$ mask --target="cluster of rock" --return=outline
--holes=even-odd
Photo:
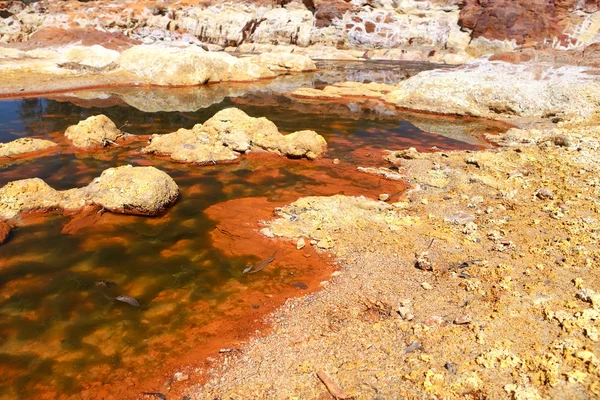
[[[262,1],[247,0],[243,2],[207,2],[194,6],[168,5],[129,8],[127,0],[113,9],[86,7],[82,10],[76,7],[68,13],[50,6],[50,13],[40,13],[39,5],[28,7],[19,2],[13,2],[0,20],[0,41],[22,41],[31,33],[48,26],[91,27],[103,31],[125,32],[145,41],[163,40],[174,32],[185,32],[182,40],[203,42],[215,49],[237,49],[242,52],[264,52],[270,50],[293,52],[314,48],[310,53],[326,58],[356,58],[429,60],[457,63],[485,54],[510,51],[520,46],[551,46],[565,48],[582,48],[589,44],[599,42],[598,25],[600,21],[597,1],[566,0],[558,2],[550,2],[543,0],[492,0],[483,2],[472,0],[390,0],[378,1],[310,0],[302,2],[269,0]],[[351,50],[342,53],[336,49]]]
[[[142,150],[147,153],[169,155],[173,161],[205,164],[236,160],[241,153],[256,150],[262,150],[294,158],[305,157],[309,159],[315,159],[324,153],[327,145],[325,139],[314,131],[306,130],[296,132],[286,135],[282,135],[274,123],[263,117],[259,118],[250,117],[244,112],[236,108],[229,108],[219,112],[203,124],[197,124],[191,129],[181,129],[173,133],[160,135],[153,135],[148,146]]]
[[[42,180],[38,178],[20,180],[11,182],[0,188],[0,220],[8,221],[13,219],[23,212],[61,210],[73,212],[81,209],[86,206],[97,206],[112,212],[121,213],[147,215],[156,215],[175,202],[179,193],[178,187],[174,180],[164,172],[152,167],[134,167],[127,165],[105,170],[100,177],[96,178],[86,187],[60,191],[55,190]]]
[[[178,186],[168,174],[153,167],[134,167],[129,165],[106,170],[86,187],[60,191],[55,190],[38,177],[10,182],[0,189],[0,244],[8,237],[10,226],[5,221],[12,221],[23,212],[50,211],[55,210],[75,212],[87,206],[93,206],[117,213],[148,215],[156,215],[175,202],[179,193]],[[168,154],[175,161],[201,163],[235,160],[240,154],[253,150],[262,150],[290,157],[314,159],[323,154],[327,146],[325,139],[313,131],[306,130],[282,135],[274,124],[266,118],[253,118],[235,107],[221,111],[203,124],[198,124],[189,130],[185,129],[169,134],[152,136],[150,143],[143,151],[147,153]],[[65,135],[76,148],[88,150],[115,143],[127,136],[105,114],[90,117],[66,129]],[[26,154],[54,147],[58,144],[45,140],[24,138],[0,145],[0,157]]]

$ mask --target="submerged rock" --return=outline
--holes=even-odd
[[[359,82],[344,82],[328,86],[321,90],[312,88],[300,88],[289,94],[293,97],[319,99],[337,99],[345,97],[374,98],[382,98],[387,94],[397,89],[397,87],[389,85],[376,83],[372,82],[367,84]]]
[[[92,116],[78,123],[67,128],[65,135],[68,139],[72,141],[73,145],[82,149],[87,149],[100,146],[105,146],[111,143],[114,143],[125,136],[125,133],[118,129],[116,126],[107,116],[101,114],[96,116]]]
[[[75,211],[87,205],[96,205],[113,212],[131,214],[155,215],[165,209],[177,199],[179,192],[177,185],[169,175],[153,167],[133,167],[128,165],[106,170],[86,187],[61,191],[55,190],[39,178],[26,179],[10,182],[0,189],[0,220],[9,220],[16,217],[20,212],[37,211],[66,210]]]
[[[274,123],[263,117],[259,118],[250,117],[244,112],[236,108],[229,108],[219,112],[203,124],[197,124],[191,130],[183,129],[164,135],[153,135],[148,146],[142,150],[147,153],[170,155],[173,160],[183,162],[191,162],[204,164],[236,160],[238,154],[257,149],[272,152],[294,158],[305,157],[309,159],[314,159],[320,156],[325,152],[327,144],[324,138],[313,131],[305,130],[283,135],[278,130]]]
[[[53,142],[47,140],[32,138],[20,138],[13,141],[6,143],[0,143],[0,157],[9,157],[29,153],[46,150],[51,148],[57,146],[57,144]]]

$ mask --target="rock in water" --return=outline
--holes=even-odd
[[[204,84],[209,82],[232,81],[250,81],[262,78],[274,77],[276,75],[265,67],[233,56],[223,52],[208,52],[196,46],[188,46],[182,47],[163,44],[152,44],[135,46],[122,52],[117,62],[121,68],[138,76],[142,82],[158,85],[175,85],[179,86]]]
[[[102,115],[92,116],[80,122],[77,125],[69,126],[65,132],[65,136],[72,141],[73,145],[82,149],[86,149],[103,146],[114,143],[125,136],[123,132],[117,128],[115,124],[107,116]]]
[[[236,108],[228,108],[217,113],[203,124],[197,124],[191,129],[181,129],[172,133],[152,136],[149,145],[142,150],[147,153],[170,155],[172,159],[176,161],[206,164],[222,161],[231,161],[237,159],[239,153],[244,153],[251,150],[262,150],[294,158],[305,157],[312,160],[322,155],[326,150],[327,144],[324,138],[313,131],[307,130],[294,132],[287,135],[282,135],[274,123],[263,117],[257,118],[251,117],[241,110]]]
[[[178,186],[169,175],[153,167],[133,167],[129,165],[106,170],[86,187],[61,191],[57,191],[38,178],[27,179],[10,182],[0,189],[0,220],[10,220],[22,212],[35,211],[67,210],[75,212],[87,205],[98,205],[110,211],[120,213],[146,215],[156,215],[175,202],[179,193]]]
[[[20,212],[31,211],[48,211],[60,207],[60,202],[61,198],[60,193],[38,178],[31,178],[10,182],[0,189],[0,219],[8,220],[17,216]]]
[[[20,138],[15,140],[8,143],[4,143],[0,144],[0,157],[9,157],[33,152],[45,150],[57,146],[57,144],[53,142],[47,140],[32,138]]]
[[[156,215],[175,202],[179,194],[178,186],[172,178],[164,172],[153,167],[134,167],[128,165],[106,170],[88,186],[83,189],[86,197],[96,204],[110,211],[122,213],[148,215]]]

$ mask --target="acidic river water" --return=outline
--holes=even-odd
[[[308,247],[299,252],[292,244],[259,236],[259,220],[272,218],[273,208],[309,195],[360,194],[372,197],[385,192],[400,196],[405,185],[356,172],[356,166],[380,166],[383,149],[474,149],[488,146],[480,135],[499,131],[505,128],[482,121],[397,113],[393,108],[372,100],[351,100],[335,103],[299,101],[284,93],[301,86],[317,86],[341,80],[393,81],[426,66],[370,65],[339,64],[320,74],[293,75],[261,83],[186,89],[150,89],[126,88],[0,101],[0,141],[5,142],[21,137],[47,138],[61,144],[58,150],[39,157],[0,161],[0,186],[17,179],[39,177],[58,190],[85,185],[107,168],[127,164],[156,166],[172,176],[182,190],[179,201],[163,215],[155,218],[109,214],[27,216],[0,248],[0,398],[128,398],[147,390],[159,390],[163,372],[185,368],[193,381],[202,377],[190,366],[261,327],[260,318],[287,298],[316,289],[332,270],[328,257]],[[238,107],[253,117],[266,116],[284,133],[312,128],[326,138],[329,149],[327,156],[317,161],[291,160],[268,154],[247,155],[236,164],[201,166],[180,164],[140,153],[141,141],[92,153],[76,152],[62,136],[66,128],[92,115],[105,114],[126,131],[136,135],[167,133],[202,122],[226,107]],[[243,268],[270,256],[277,249],[275,261],[258,274],[243,275]],[[113,299],[121,294],[137,298],[140,308]]]

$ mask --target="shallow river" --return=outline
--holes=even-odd
[[[258,234],[259,220],[272,218],[273,208],[307,195],[362,194],[375,198],[379,193],[392,193],[395,202],[406,186],[400,182],[391,182],[357,172],[356,166],[381,166],[382,150],[415,147],[419,149],[474,149],[488,146],[480,134],[500,131],[503,127],[480,121],[401,113],[377,101],[351,100],[334,103],[299,101],[284,94],[298,87],[320,86],[345,79],[392,83],[427,66],[412,64],[326,64],[327,72],[283,77],[253,84],[219,85],[189,89],[149,89],[129,88],[0,101],[0,141],[5,142],[21,137],[43,137],[61,143],[58,151],[32,159],[0,160],[0,186],[17,179],[40,177],[59,190],[85,185],[107,168],[125,164],[157,166],[173,177],[182,191],[179,201],[161,217],[152,218],[109,214],[27,216],[0,249],[0,398],[127,398],[147,390],[166,391],[164,381],[175,371],[184,371],[194,383],[202,380],[202,371],[196,368],[223,347],[235,347],[262,326],[262,316],[290,297],[317,289],[333,268],[327,254],[314,252],[310,246],[300,251],[291,243],[267,239]],[[170,132],[204,122],[219,110],[236,106],[252,116],[267,116],[284,133],[310,128],[327,138],[329,150],[326,157],[317,161],[291,160],[272,155],[250,154],[234,165],[198,166],[171,163],[168,159],[139,153],[143,140],[93,153],[75,152],[63,138],[64,129],[89,116],[104,113],[125,131],[138,135]],[[261,273],[245,276],[242,269],[275,253],[275,260]],[[140,303],[139,309],[113,300],[118,295],[134,296]]]

